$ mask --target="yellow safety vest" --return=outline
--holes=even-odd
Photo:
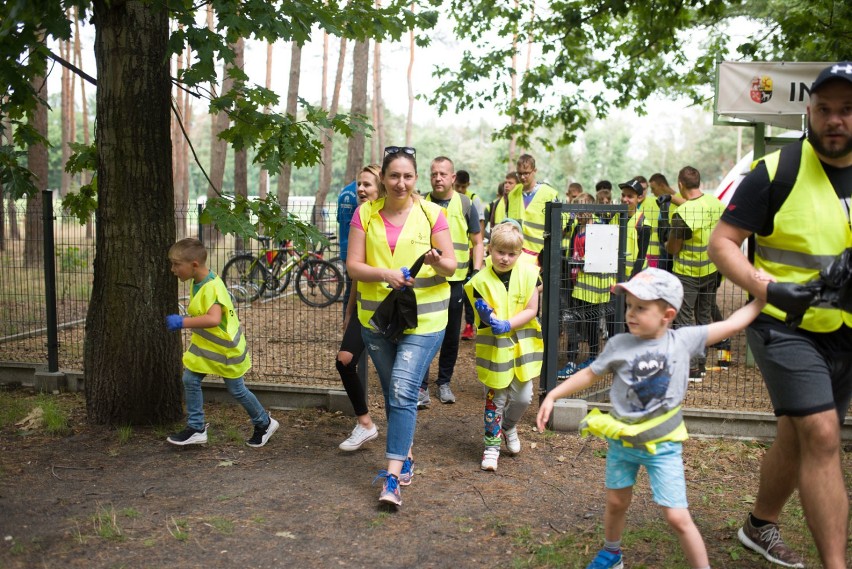
[[[479,314],[474,310],[475,323],[477,327],[476,344],[476,362],[478,379],[488,387],[499,389],[507,387],[516,376],[522,382],[529,381],[540,375],[544,348],[539,320],[535,318],[523,326],[501,335],[494,335],[489,327],[480,328]],[[539,277],[538,267],[516,263],[510,277],[508,290],[493,270],[491,259],[487,258],[482,271],[473,276],[463,287],[472,305],[476,302],[474,290],[492,307],[497,318],[507,320],[525,308],[534,294],[539,294],[536,287]]]
[[[656,196],[652,193],[648,193],[640,204],[641,210],[644,214],[646,222],[652,229],[651,238],[648,246],[647,255],[658,258],[662,256],[664,249],[664,245],[660,242],[658,233],[660,210],[659,205],[656,201]]]
[[[384,202],[383,198],[375,201],[362,204],[359,210],[361,224],[366,234],[365,252],[367,264],[371,266],[398,269],[412,266],[419,256],[432,248],[431,231],[442,210],[438,205],[422,200],[415,202],[401,231],[393,254],[388,243],[384,222],[380,215]],[[414,290],[417,303],[418,324],[416,328],[405,330],[405,334],[425,334],[438,332],[445,329],[448,321],[447,310],[449,306],[450,287],[445,278],[436,273],[433,267],[424,264],[415,278]],[[391,290],[384,282],[357,282],[358,316],[362,326],[372,329],[369,321],[375,311]]]
[[[650,226],[650,222],[641,210],[637,209],[627,222],[627,242],[625,256],[625,272],[626,278],[630,278],[632,274],[633,265],[637,258],[639,253],[638,248],[638,228],[642,226]],[[643,269],[647,267],[647,258],[641,268]]]
[[[521,222],[524,239],[522,256],[518,260],[524,263],[536,264],[538,255],[544,247],[544,234],[546,226],[545,204],[559,198],[558,191],[546,184],[540,183],[529,205],[524,209],[523,192],[523,184],[518,184],[508,194],[508,207],[502,199],[498,203],[495,218],[495,224],[508,217]]]
[[[594,435],[603,438],[609,438],[619,440],[626,446],[636,448],[643,448],[652,454],[656,454],[656,445],[662,442],[681,442],[688,439],[688,435],[681,411],[681,405],[663,414],[641,422],[632,424],[620,421],[611,415],[600,411],[596,408],[592,409],[580,423],[580,431],[582,436]]]
[[[802,141],[802,157],[796,180],[788,196],[774,217],[773,232],[767,236],[756,235],[755,267],[764,270],[781,282],[805,283],[817,278],[820,270],[827,267],[839,254],[852,245],[852,234],[849,217],[833,188],[816,154],[808,141]],[[839,309],[811,307],[805,314],[799,327],[805,330],[824,333],[838,330],[843,324],[852,327],[852,314]],[[771,181],[777,171],[780,150],[763,158]],[[763,312],[779,320],[785,320],[786,313],[772,305],[767,304]]]
[[[454,275],[446,280],[455,281],[465,280],[470,262],[470,244],[468,235],[469,229],[467,214],[472,206],[470,198],[455,191],[448,205],[444,210],[447,218],[454,250],[458,264]],[[425,199],[433,203],[432,195],[430,192]]]
[[[221,278],[215,276],[210,280],[203,284],[197,292],[193,294],[194,282],[190,287],[190,301],[186,311],[190,317],[205,315],[215,303],[222,306],[222,319],[219,326],[205,329],[192,329],[190,344],[182,359],[183,364],[188,370],[202,374],[214,374],[226,379],[234,379],[242,377],[251,367],[251,362],[242,328],[233,306],[231,298]]]
[[[587,273],[582,267],[577,274],[577,279],[573,288],[572,297],[579,300],[589,303],[596,304],[606,303],[610,300],[612,287],[616,284],[616,275],[612,273]]]
[[[710,259],[708,252],[709,238],[724,209],[723,203],[714,196],[706,193],[697,198],[689,200],[678,207],[677,212],[692,232],[692,237],[684,241],[681,249],[673,260],[673,272],[684,276],[695,277],[706,276],[716,272],[717,268]]]

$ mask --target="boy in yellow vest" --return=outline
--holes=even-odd
[[[187,410],[187,428],[166,438],[169,443],[177,445],[203,444],[207,442],[207,425],[204,420],[202,382],[205,375],[212,374],[222,377],[229,392],[244,408],[254,424],[254,434],[245,444],[252,447],[263,447],[279,426],[279,422],[271,418],[252,392],[244,384],[243,377],[252,366],[242,328],[233,306],[231,298],[222,280],[206,267],[207,252],[203,244],[193,237],[177,241],[168,252],[172,273],[183,282],[191,279],[190,300],[187,310],[188,316],[173,314],[165,317],[168,331],[177,331],[187,327],[193,329],[190,346],[183,356],[184,371],[183,378]]]
[[[539,272],[537,265],[517,262],[521,256],[524,239],[520,223],[508,218],[493,228],[489,245],[490,255],[483,270],[476,274],[463,286],[468,298],[476,310],[476,361],[478,379],[485,385],[484,439],[485,449],[481,464],[483,470],[496,471],[503,436],[505,440],[510,454],[519,454],[521,447],[516,426],[532,399],[533,379],[539,376],[543,359],[543,343],[540,325],[537,319]]]
[[[539,409],[536,423],[540,431],[544,430],[556,400],[586,389],[612,372],[611,414],[603,414],[596,408],[580,423],[583,434],[591,433],[607,440],[605,534],[604,547],[586,569],[622,569],[621,536],[639,467],[644,465],[648,472],[653,498],[663,508],[666,519],[677,535],[691,568],[710,568],[704,542],[687,509],[686,488],[682,457],[682,441],[689,437],[680,411],[688,382],[689,356],[703,352],[705,347],[744,329],[760,313],[765,301],[754,301],[737,310],[726,320],[706,325],[670,329],[683,301],[683,288],[678,278],[662,269],[650,268],[636,274],[630,281],[616,285],[613,292],[626,294],[626,319],[629,333],[619,334],[609,340],[599,357],[588,367],[571,376],[547,394]]]

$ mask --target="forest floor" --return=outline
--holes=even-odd
[[[517,456],[502,455],[497,472],[482,472],[479,467],[482,449],[482,390],[470,367],[459,369],[452,383],[458,403],[442,406],[433,394],[432,407],[419,413],[415,447],[415,477],[412,485],[402,489],[403,505],[395,512],[377,504],[380,485],[370,483],[384,466],[385,421],[381,396],[372,377],[370,409],[380,429],[380,438],[349,454],[336,448],[354,426],[353,418],[319,409],[271,410],[282,426],[265,447],[255,450],[244,445],[252,427],[239,406],[207,404],[209,444],[180,448],[166,443],[165,436],[183,426],[107,428],[87,423],[82,394],[38,395],[25,388],[0,392],[0,568],[231,568],[327,567],[420,568],[446,567],[583,568],[603,542],[605,442],[571,433],[536,432],[534,427],[535,401],[518,426],[524,450]],[[690,509],[704,538],[714,568],[771,567],[739,544],[735,535],[757,492],[757,471],[766,447],[762,443],[692,438],[683,445]],[[687,568],[677,540],[654,505],[644,472],[638,482],[623,541],[626,568]],[[793,497],[781,518],[785,539],[815,567],[819,565],[798,499]],[[67,417],[67,424],[52,433],[37,421],[24,421],[34,408]],[[852,448],[842,454],[848,487],[852,487]],[[470,342],[463,342],[460,360],[473,361]]]

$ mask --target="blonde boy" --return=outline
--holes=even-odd
[[[540,325],[537,319],[539,271],[537,266],[517,262],[521,254],[524,240],[520,224],[512,219],[507,219],[493,227],[489,247],[490,254],[483,270],[476,274],[464,286],[468,299],[475,308],[477,377],[484,385],[485,402],[484,421],[484,439],[485,449],[481,464],[483,470],[496,471],[503,437],[511,454],[519,454],[521,447],[516,425],[532,400],[532,379],[539,376],[543,358],[543,344]]]
[[[202,382],[206,375],[213,374],[222,377],[229,392],[245,409],[254,425],[254,435],[245,443],[252,447],[263,447],[279,426],[279,422],[271,418],[252,392],[246,388],[242,377],[252,367],[242,328],[233,306],[231,298],[222,280],[206,267],[207,251],[198,239],[187,238],[178,241],[168,250],[172,273],[183,282],[191,279],[188,316],[174,314],[166,316],[166,326],[169,331],[177,331],[187,327],[193,329],[190,346],[183,356],[185,370],[183,375],[187,412],[187,428],[166,438],[169,443],[177,445],[203,444],[207,442],[207,425],[204,420]]]
[[[681,413],[681,406],[688,382],[689,356],[702,353],[705,347],[744,329],[761,311],[764,301],[754,301],[734,312],[728,319],[708,325],[684,327],[672,331],[670,327],[682,303],[683,289],[677,277],[660,269],[650,268],[636,274],[630,281],[616,285],[613,292],[626,294],[626,319],[629,333],[619,334],[609,340],[599,357],[588,367],[571,376],[547,394],[539,409],[537,427],[544,430],[556,400],[590,387],[610,372],[614,375],[610,396],[613,411],[608,415],[593,409],[582,422],[581,430],[607,439],[605,529],[604,547],[586,569],[622,569],[621,537],[639,466],[646,466],[654,500],[663,507],[666,519],[677,535],[691,568],[708,568],[709,562],[704,542],[687,509],[686,489],[682,458],[682,441],[688,437]]]

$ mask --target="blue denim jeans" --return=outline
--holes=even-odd
[[[422,378],[435,356],[442,342],[445,332],[441,331],[433,334],[405,334],[397,345],[385,339],[374,331],[365,327],[361,330],[365,345],[379,376],[385,403],[385,408],[388,425],[387,430],[386,457],[390,460],[405,460],[413,443],[417,414],[417,399]]]
[[[203,430],[205,423],[203,404],[202,381],[206,375],[184,369],[183,379],[187,411],[187,425],[197,430]],[[268,414],[256,397],[245,385],[242,377],[235,379],[223,379],[229,392],[242,406],[248,414],[253,424],[261,427],[267,425],[270,419]]]

